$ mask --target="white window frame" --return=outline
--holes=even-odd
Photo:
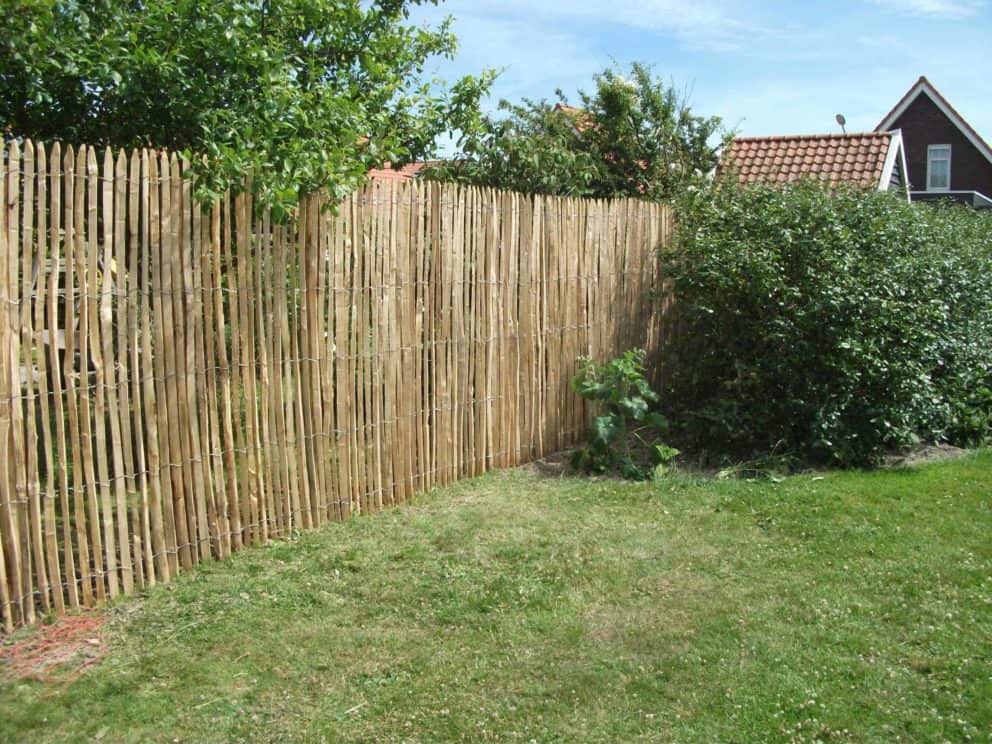
[[[934,144],[927,147],[927,163],[926,186],[926,191],[949,191],[951,183],[951,162],[952,148],[950,144]],[[946,185],[941,187],[933,186],[931,177],[932,173],[931,165],[935,161],[946,160],[947,164],[947,181]],[[946,151],[946,157],[935,157],[935,151]]]

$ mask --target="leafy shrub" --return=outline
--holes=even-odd
[[[425,177],[532,193],[613,198],[625,196],[659,202],[703,182],[706,174],[717,165],[722,128],[719,118],[698,116],[691,111],[684,94],[655,76],[650,67],[635,62],[627,72],[615,67],[593,76],[594,91],[580,93],[577,109],[558,91],[559,102],[524,100],[518,104],[500,101],[498,115],[483,116],[479,127],[464,128],[460,153],[424,171]]]
[[[617,471],[626,478],[642,480],[654,474],[662,474],[679,451],[662,444],[658,438],[668,431],[668,422],[655,408],[659,399],[644,377],[643,350],[635,349],[626,352],[622,357],[600,364],[585,358],[580,360],[580,370],[572,381],[573,389],[585,399],[600,403],[601,409],[590,429],[588,446],[575,452],[573,456],[573,466],[586,472],[599,473]]]
[[[738,457],[773,451],[810,461],[849,465],[871,463],[887,450],[921,440],[971,444],[989,435],[992,406],[992,218],[961,207],[906,204],[886,194],[841,190],[832,193],[814,184],[743,189],[727,183],[683,206],[676,243],[663,257],[671,283],[678,332],[666,355],[666,409],[680,433],[695,445]]]

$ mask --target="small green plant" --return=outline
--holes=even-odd
[[[631,349],[621,357],[599,364],[587,358],[580,358],[580,368],[572,383],[573,389],[585,399],[599,403],[601,407],[590,428],[587,446],[574,452],[572,466],[588,473],[619,472],[624,478],[641,480],[665,474],[679,451],[658,441],[668,430],[668,420],[654,409],[660,398],[651,388],[644,375],[643,350]]]

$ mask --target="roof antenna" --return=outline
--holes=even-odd
[[[846,124],[846,120],[843,114],[837,114],[835,118],[837,122],[842,128],[842,132],[846,135],[846,130],[845,126]]]

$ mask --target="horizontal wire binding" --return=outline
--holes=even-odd
[[[237,536],[244,536],[247,532],[260,530],[264,526],[272,526],[272,520],[268,522],[260,521],[242,525],[242,529],[218,533],[213,533],[208,537],[209,541],[218,542],[225,538]],[[151,557],[156,558],[172,555],[176,555],[183,550],[195,548],[200,545],[200,541],[191,541],[166,548],[164,552],[153,553]],[[392,491],[398,481],[393,481],[379,488],[361,491],[356,498],[363,499],[383,495]],[[437,468],[407,476],[402,481],[412,484],[427,475],[444,473],[458,468],[452,465],[445,468]],[[347,499],[339,499],[325,502],[328,506],[335,505],[339,506],[350,505],[355,502]],[[99,578],[110,575],[110,571],[99,571],[94,568],[89,571],[89,576]],[[485,459],[494,459],[510,453],[510,451],[500,451],[486,457]],[[83,581],[82,577],[77,577],[77,583]],[[141,556],[143,561],[146,554],[142,551]],[[62,581],[61,586],[68,587],[66,583]],[[281,525],[274,529],[284,529]],[[60,586],[53,582],[50,586]],[[122,568],[115,573],[127,570]],[[518,452],[524,451],[521,447]]]
[[[20,393],[10,396],[7,400],[19,401],[37,400],[44,397],[50,399],[61,398],[82,393],[96,393],[99,389],[118,391],[135,383],[156,382],[166,383],[171,380],[188,379],[205,376],[209,371],[220,375],[226,369],[257,369],[261,363],[230,363],[227,368],[219,366],[193,367],[186,371],[180,371],[162,376],[148,375],[136,376],[130,375],[117,382],[92,383],[87,385],[65,384],[61,386],[61,391],[49,390],[45,394],[40,391],[32,393]],[[336,355],[332,357],[302,357],[281,360],[281,364],[299,365],[303,363],[328,365],[333,360],[345,361],[354,360],[377,360],[381,355],[429,351],[433,348],[446,346],[452,344],[474,345],[501,340],[499,336],[486,339],[444,341],[422,347],[399,347],[375,353],[350,355]],[[482,398],[473,398],[467,403],[503,400],[504,396]],[[80,372],[72,372],[67,375],[75,381],[84,375]],[[448,410],[447,407],[421,410]],[[524,337],[506,337],[513,341]],[[95,376],[95,370],[85,376]],[[40,368],[34,371],[40,374]],[[556,334],[545,334],[550,337]]]
[[[136,288],[125,291],[119,290],[83,292],[81,287],[75,286],[70,289],[59,287],[54,293],[44,292],[46,298],[52,294],[63,299],[71,293],[72,298],[85,299],[97,303],[106,296],[114,298],[191,297],[216,293],[225,294],[237,294],[238,289],[205,285],[192,285],[169,290]],[[627,277],[642,278],[643,272],[628,271],[624,272],[612,272],[599,275],[554,275],[528,281],[519,280],[513,281],[451,278],[444,281],[444,286],[515,287],[529,287],[581,283],[596,285],[613,279]],[[418,287],[437,287],[438,280],[425,279],[400,283],[388,283],[347,287],[330,286],[286,288],[297,295],[312,294],[337,294],[362,295],[375,291],[397,290]],[[21,305],[24,297],[5,300],[10,304]],[[42,294],[36,283],[32,283],[33,297]],[[64,260],[60,263],[59,274],[67,273]],[[76,271],[75,277],[83,276],[83,272]],[[98,270],[101,277],[105,271]]]
[[[124,476],[117,476],[108,481],[100,480],[89,481],[83,489],[76,489],[70,486],[67,491],[68,495],[88,494],[88,486],[110,487],[119,480],[136,479],[154,474],[151,468]],[[502,450],[484,455],[476,456],[474,460],[486,459],[490,460],[512,454],[519,455],[525,453],[532,454],[535,445],[517,447],[516,449]],[[447,468],[418,471],[407,476],[403,480],[411,482],[427,476],[458,467],[451,463]],[[237,448],[230,450],[212,452],[204,457],[211,458],[230,452],[245,454],[264,451],[264,448]],[[204,462],[204,458],[185,460],[180,463],[172,463],[159,466],[159,472],[174,468],[181,468],[195,463],[200,464]],[[22,499],[7,499],[0,502],[0,508],[7,506],[28,505],[28,498]],[[381,489],[362,492],[367,495],[375,495],[382,490]],[[574,436],[579,432],[573,431],[561,432],[567,437]],[[26,490],[22,488],[18,491]]]
[[[81,490],[70,486],[66,491],[70,496],[88,495],[92,486],[108,488],[118,481],[129,477],[133,479],[152,475],[153,471],[149,469],[128,476],[118,476],[108,481],[100,480],[89,481]],[[532,445],[478,455],[467,462],[490,461],[512,454],[533,454],[537,445]],[[403,477],[400,481],[391,480],[390,483],[405,482],[412,483],[427,476],[442,473],[448,473],[464,466],[452,463],[444,468],[437,468],[416,472]],[[201,464],[205,459],[199,458],[160,466],[159,473],[174,468],[182,468],[194,463]],[[30,500],[25,499],[7,499],[0,502],[0,508],[15,506],[27,506]],[[263,448],[239,448],[226,451],[245,454],[264,451]],[[371,496],[383,493],[383,488],[361,491],[360,496]],[[562,432],[566,439],[573,438],[579,433],[574,431]],[[206,457],[214,457],[223,453],[215,452]],[[143,493],[142,489],[134,491],[135,494]],[[184,498],[191,494],[184,494],[179,497]],[[286,492],[283,488],[280,493]]]

